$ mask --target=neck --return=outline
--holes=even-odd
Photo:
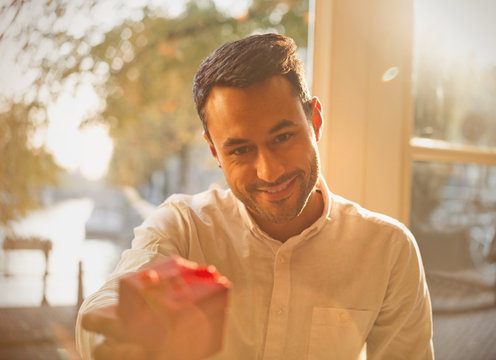
[[[311,194],[305,207],[301,213],[296,217],[288,222],[279,224],[270,222],[256,217],[255,220],[262,230],[274,239],[284,242],[291,237],[299,234],[314,223],[322,214],[324,206],[324,202],[322,196],[318,191],[314,190]]]

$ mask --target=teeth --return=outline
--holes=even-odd
[[[282,186],[277,188],[264,190],[265,192],[272,193],[276,193],[284,190],[289,187],[289,186],[291,182],[290,180],[289,182]]]

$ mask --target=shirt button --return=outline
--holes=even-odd
[[[286,262],[286,258],[282,256],[279,258],[279,263],[284,264]]]
[[[284,311],[284,308],[282,307],[278,307],[277,309],[276,307],[275,313],[278,315],[282,315]]]

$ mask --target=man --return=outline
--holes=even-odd
[[[295,56],[296,47],[292,39],[276,34],[252,36],[220,47],[202,63],[195,77],[193,93],[207,143],[225,174],[230,190],[213,189],[193,196],[174,195],[162,204],[135,232],[132,248],[124,253],[116,270],[104,287],[83,303],[77,330],[78,349],[85,359],[93,350],[97,357],[110,359],[112,355],[145,358],[147,350],[126,342],[118,320],[101,308],[117,303],[117,279],[121,276],[176,254],[203,264],[212,264],[231,281],[232,285],[224,350],[213,359],[357,359],[433,359],[431,306],[419,252],[413,236],[404,226],[385,216],[371,212],[330,192],[320,174],[317,144],[321,136],[323,123],[322,108],[318,99],[310,97],[303,78],[302,64]],[[95,331],[105,335],[103,343],[97,341]],[[81,317],[85,327],[93,333],[81,329]]]

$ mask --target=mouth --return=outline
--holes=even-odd
[[[257,188],[257,191],[266,199],[270,201],[278,201],[283,200],[287,198],[292,194],[296,181],[297,176],[296,175],[291,178],[287,180],[280,184],[273,186],[265,186]]]

